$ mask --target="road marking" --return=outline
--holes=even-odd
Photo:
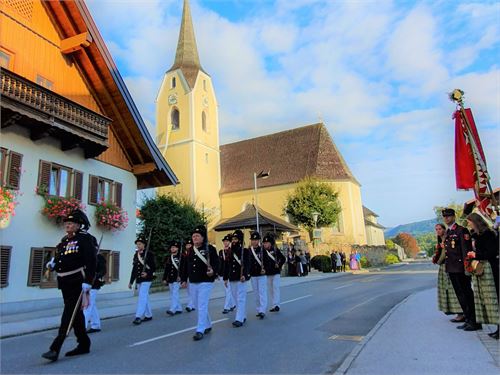
[[[364,337],[365,336],[361,336],[343,335],[333,335],[327,339],[332,340],[337,340],[348,341],[352,341],[361,342]]]
[[[349,286],[355,283],[353,282],[349,283],[343,285],[336,288],[333,289],[336,290],[344,288]]]
[[[128,346],[131,347],[138,346],[165,338],[175,336],[175,335],[190,331],[197,328],[194,326],[182,330],[159,336],[146,340],[134,343]],[[228,318],[224,318],[212,322],[212,324],[216,324],[230,319]]]
[[[362,306],[374,300],[375,299],[390,293],[384,293],[379,295],[378,295],[367,300],[361,303],[354,306],[348,310],[343,312],[342,314],[344,314],[352,311],[357,308]]]
[[[372,282],[381,278],[381,276],[373,276],[375,277],[371,277],[361,280],[359,281],[365,283],[369,282]]]
[[[307,295],[300,297],[290,300],[283,302],[280,304],[282,305],[293,302],[306,298],[313,296],[311,295]]]

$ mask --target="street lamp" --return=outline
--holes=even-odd
[[[258,173],[254,172],[254,190],[255,200],[256,220],[256,229],[260,234],[259,221],[258,205],[257,194],[257,179],[265,179],[269,177],[270,173],[270,171],[265,172],[263,169],[261,172],[257,174]]]
[[[318,217],[320,216],[320,213],[316,211],[315,210],[312,214],[315,226],[315,231],[313,231],[313,242],[314,248],[316,251],[317,246],[316,233]]]

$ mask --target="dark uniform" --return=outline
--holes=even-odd
[[[163,281],[169,285],[170,298],[171,302],[170,309],[165,312],[169,315],[174,315],[182,313],[182,307],[180,301],[179,291],[181,278],[180,278],[182,266],[181,263],[185,258],[180,255],[181,248],[181,244],[177,241],[173,241],[170,246],[170,250],[171,252],[173,247],[177,248],[176,254],[171,253],[166,256],[164,273],[163,277]]]
[[[65,356],[72,356],[89,352],[91,343],[85,328],[84,314],[80,307],[84,288],[89,290],[94,281],[96,266],[97,242],[93,236],[86,232],[90,225],[86,216],[81,210],[74,210],[64,221],[80,224],[85,229],[79,229],[71,238],[67,235],[62,238],[61,242],[57,245],[53,268],[57,273],[57,283],[64,300],[64,308],[57,337],[53,341],[48,352],[41,356],[52,361],[56,361],[66,336],[73,313],[76,309],[73,325],[74,331],[78,344],[74,350],[67,352]]]
[[[285,257],[277,247],[276,249],[274,235],[268,234],[263,238],[263,243],[269,242],[271,245],[271,249],[269,250],[264,249],[264,267],[265,267],[268,284],[270,291],[271,303],[272,307],[269,312],[278,312],[280,309],[280,276],[282,267],[286,261]]]
[[[468,252],[472,250],[472,244],[470,234],[466,228],[455,223],[447,229],[444,244],[444,248],[446,253],[445,260],[445,267],[462,309],[464,313],[466,323],[462,326],[457,327],[469,330],[468,325],[472,328],[476,328],[474,297],[471,285],[471,277],[465,274],[464,261]],[[455,211],[450,209],[443,209],[443,216],[455,216]]]
[[[224,283],[225,296],[224,307],[222,313],[226,314],[232,311],[236,308],[236,304],[231,292],[231,287],[230,283]],[[231,254],[231,250],[230,246],[230,247],[219,250],[219,273],[218,271],[219,276],[224,277],[224,271],[227,263]],[[224,236],[222,241],[223,243],[227,241],[231,244],[231,235],[227,234],[229,235]]]
[[[250,260],[250,271],[252,287],[254,292],[257,315],[255,315],[261,319],[263,319],[265,315],[267,307],[267,280],[264,262],[264,255],[262,246],[252,247],[252,246],[248,249]],[[253,232],[251,235],[251,240],[260,240],[261,238],[259,232]]]

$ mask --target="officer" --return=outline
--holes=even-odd
[[[474,331],[480,329],[481,325],[476,323],[473,291],[471,287],[471,277],[465,274],[464,261],[468,252],[473,250],[469,231],[455,222],[456,218],[455,211],[450,208],[444,208],[442,212],[443,219],[447,227],[446,236],[444,241],[445,257],[445,267],[462,309],[465,317],[465,323],[456,328],[466,331]]]
[[[152,310],[149,301],[149,290],[155,274],[156,269],[154,255],[151,251],[145,252],[145,248],[147,244],[147,240],[143,236],[139,236],[135,241],[136,249],[133,259],[133,265],[128,286],[131,290],[134,282],[134,280],[139,291],[139,295],[138,300],[135,317],[133,324],[138,325],[144,322],[152,320]]]
[[[222,240],[223,244],[223,248],[219,252],[219,259],[220,265],[218,274],[224,276],[224,270],[231,254],[230,255],[231,239],[231,235],[227,234]],[[230,283],[224,283],[225,295],[225,299],[224,308],[221,314],[227,314],[235,309],[236,307],[231,291],[231,287]]]
[[[183,313],[179,295],[180,283],[181,258],[180,254],[181,244],[177,241],[172,241],[169,249],[169,253],[166,258],[163,282],[165,285],[169,285],[170,296],[171,302],[170,309],[165,312],[171,316]]]
[[[195,306],[196,304],[193,297],[193,292],[191,287],[190,289],[190,284],[188,280],[187,285],[188,302],[185,309],[187,312],[191,312],[195,310]],[[185,250],[183,253],[183,256],[186,257],[193,251],[193,243],[191,238],[190,238],[186,241]],[[181,262],[181,265],[186,266],[188,262]]]
[[[91,342],[86,332],[84,316],[81,306],[82,297],[84,293],[88,293],[94,280],[96,267],[97,242],[93,236],[86,232],[90,226],[88,219],[82,211],[77,209],[68,215],[64,220],[64,226],[66,234],[56,248],[55,258],[49,262],[48,267],[57,272],[57,284],[62,293],[64,304],[64,308],[57,337],[53,341],[48,352],[44,353],[42,357],[51,361],[56,361],[64,341],[74,312],[73,328],[78,344],[76,348],[66,353],[66,357],[89,353]]]
[[[243,246],[243,232],[240,230],[236,230],[232,235],[230,252],[229,250],[223,278],[225,285],[230,285],[230,289],[232,294],[233,299],[236,303],[236,317],[232,324],[236,328],[241,327],[246,321],[246,308],[247,282],[250,278],[249,272],[250,270],[250,260],[248,251]]]
[[[185,287],[188,280],[193,294],[193,299],[196,304],[196,308],[198,313],[196,331],[193,339],[196,341],[203,339],[204,335],[209,333],[213,329],[208,310],[208,306],[210,295],[219,267],[219,260],[217,252],[213,246],[208,244],[206,228],[203,226],[198,226],[193,230],[192,235],[193,246],[192,250],[186,259],[187,263],[181,275],[182,287]]]
[[[105,283],[104,277],[107,272],[106,260],[102,254],[97,254],[97,259],[96,274],[94,282],[90,291],[89,299],[89,303],[84,312],[86,326],[90,324],[90,328],[87,331],[87,333],[93,333],[101,331],[101,325],[99,313],[97,308],[96,301],[97,294],[100,289]]]
[[[252,286],[254,292],[257,314],[256,316],[261,319],[264,319],[267,306],[267,281],[266,272],[264,264],[264,256],[262,247],[260,245],[261,235],[257,232],[252,232],[250,239],[251,240],[250,255],[250,271]]]
[[[286,261],[286,259],[279,249],[276,248],[274,236],[269,233],[263,238],[264,258],[264,264],[266,272],[268,289],[270,293],[272,306],[269,312],[276,312],[280,311],[280,275],[282,267]]]

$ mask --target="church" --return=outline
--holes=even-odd
[[[210,75],[203,69],[198,52],[189,1],[184,0],[183,12],[174,64],[165,72],[156,100],[156,138],[158,147],[180,181],[178,185],[157,188],[159,193],[174,193],[188,198],[207,214],[209,220],[210,240],[219,245],[225,232],[215,232],[213,229],[242,213],[250,205],[258,204],[258,209],[285,221],[290,221],[283,211],[288,194],[293,192],[299,181],[308,176],[330,184],[338,194],[342,210],[338,222],[327,228],[321,228],[320,243],[312,253],[324,253],[333,249],[349,251],[351,245],[384,245],[383,227],[375,221],[376,214],[362,206],[361,186],[350,170],[323,123],[300,126],[276,133],[223,145],[219,144],[218,103]],[[306,231],[290,232],[284,241],[299,237],[307,243],[311,241]],[[265,171],[267,179],[257,179],[253,176]],[[289,150],[286,152],[276,152],[276,150]]]

